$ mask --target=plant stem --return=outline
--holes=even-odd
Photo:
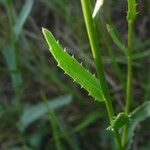
[[[128,115],[130,111],[130,107],[133,95],[132,97],[132,78],[133,74],[132,67],[132,58],[133,42],[133,26],[134,20],[137,14],[136,9],[136,0],[128,0],[128,10],[127,14],[128,28],[128,55],[127,59],[128,61],[127,72],[128,70],[127,77],[127,81],[126,98],[126,102],[125,113]],[[122,136],[122,142],[123,148],[125,148],[127,143],[128,130],[128,126],[127,124],[124,128]]]
[[[128,115],[130,111],[130,107],[132,98],[132,75],[133,77],[132,73],[133,75],[132,70],[132,56],[133,40],[133,22],[129,21],[128,24],[128,51],[129,49],[128,53],[127,62],[128,60],[127,73],[128,71],[127,76],[127,82],[126,97],[126,102],[125,113]],[[125,147],[127,139],[128,131],[128,125],[126,125],[123,131],[122,140],[122,145]]]
[[[127,74],[128,78],[127,83],[126,100],[126,107],[125,112],[128,114],[130,110],[130,106],[132,97],[132,51],[133,45],[132,47],[133,43],[132,45],[133,41],[133,22],[129,22],[128,25],[128,50],[129,48],[128,56],[127,61],[128,59],[128,76]]]
[[[96,35],[96,31],[94,21],[92,18],[90,2],[89,0],[81,0],[81,4],[84,17],[86,27],[90,43],[92,51],[92,52],[96,66],[96,68],[101,87],[100,87],[103,93],[105,101],[106,107],[108,113],[109,121],[110,119],[110,124],[112,124],[114,113],[110,96],[108,89],[107,83],[106,82],[104,70],[102,61],[101,56],[99,52],[99,48],[98,41]],[[114,131],[114,134],[115,140],[118,146],[118,149],[122,150],[121,142],[120,139],[118,131]]]

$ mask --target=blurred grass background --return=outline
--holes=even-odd
[[[83,62],[83,65],[92,72],[95,73],[95,69],[85,28],[79,0],[0,0],[0,92],[0,149],[3,150],[63,150],[96,150],[100,149],[109,150],[113,148],[113,141],[110,133],[105,130],[108,125],[107,118],[107,114],[103,103],[93,102],[91,97],[88,97],[86,92],[80,89],[79,85],[73,83],[71,79],[64,75],[62,70],[55,66],[57,65],[48,50],[47,44],[44,40],[40,28],[45,27],[52,31],[63,47],[66,47],[68,52],[74,55],[79,62]],[[105,2],[103,7],[97,20],[97,24],[99,39],[99,43],[101,47],[104,61],[108,84],[110,88],[114,106],[117,112],[123,111],[124,107],[124,88],[126,80],[126,58],[113,43],[108,34],[106,28],[106,23],[112,24],[119,38],[126,43],[127,39],[126,9],[126,1],[116,1],[110,0]],[[134,64],[134,108],[150,98],[150,34],[150,2],[147,0],[138,0],[138,16],[135,25],[135,29],[134,52],[133,56]],[[150,123],[145,120],[137,129],[133,149],[146,150],[150,150],[150,145],[149,141],[150,137],[149,129]],[[96,2],[93,0],[93,4]]]

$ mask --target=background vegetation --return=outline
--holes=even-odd
[[[104,131],[108,126],[108,121],[105,119],[107,114],[105,109],[104,104],[92,101],[85,91],[80,89],[78,85],[73,83],[72,80],[65,76],[63,72],[59,69],[50,53],[41,33],[41,28],[46,27],[54,34],[63,46],[67,48],[68,52],[73,55],[88,68],[91,72],[95,73],[95,69],[85,28],[83,17],[79,0],[4,0],[0,0],[0,92],[0,149],[5,150],[22,150],[71,149],[93,150],[102,149],[112,149],[113,145],[113,141],[110,132]],[[113,99],[113,104],[118,112],[124,110],[124,99],[123,95],[124,91],[124,83],[126,80],[126,58],[113,43],[106,29],[106,22],[112,25],[115,29],[118,36],[121,41],[127,41],[126,5],[126,1],[116,1],[110,0],[105,2],[98,19],[98,28],[99,42],[103,51],[103,59],[107,76],[107,80]],[[134,75],[134,108],[145,101],[150,100],[150,38],[150,32],[149,28],[150,24],[150,2],[147,0],[138,0],[138,16],[135,25],[135,34],[133,59]],[[146,150],[150,149],[150,145],[149,140],[150,136],[149,129],[150,123],[148,119],[138,126],[134,138],[133,149]]]

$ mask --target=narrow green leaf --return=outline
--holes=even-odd
[[[129,125],[128,140],[128,144],[127,149],[130,149],[131,147],[131,143],[132,145],[134,135],[134,131],[139,123],[143,121],[149,117],[150,117],[150,101],[148,101],[146,102],[134,110],[130,115],[131,120],[131,124]]]
[[[123,112],[122,112],[118,114],[114,119],[111,126],[108,127],[107,130],[117,131],[125,125],[130,123],[130,117]]]
[[[2,52],[4,53],[2,53],[5,59],[6,63],[7,66],[9,71],[10,71],[11,78],[13,86],[17,92],[18,90],[18,89],[21,85],[22,81],[21,74],[18,72],[16,59],[15,52],[15,51],[7,42],[4,46],[4,50]]]
[[[41,92],[43,100],[45,103],[45,107],[47,108],[48,112],[48,118],[50,122],[52,128],[54,140],[55,140],[56,149],[59,150],[63,150],[64,148],[63,149],[63,144],[61,142],[62,136],[64,140],[67,141],[70,146],[71,149],[74,150],[78,150],[76,143],[75,143],[70,135],[68,135],[68,131],[62,126],[61,122],[59,122],[59,119],[58,119],[56,114],[55,111],[48,106],[49,105],[48,102],[47,97],[42,93]],[[51,133],[51,130],[50,131]]]
[[[60,134],[58,123],[57,118],[54,111],[50,108],[49,109],[48,102],[48,101],[45,95],[42,95],[42,97],[45,103],[45,106],[47,110],[48,114],[48,118],[51,124],[52,129],[53,133],[53,135],[55,142],[55,146],[57,150],[62,150],[62,146],[61,141],[59,137],[59,132]]]
[[[98,12],[102,6],[104,2],[104,0],[97,0],[95,5],[92,17],[95,18]]]
[[[20,33],[27,18],[32,8],[34,0],[26,0],[24,4],[18,17],[15,24],[14,28],[14,32],[16,36],[17,40]]]
[[[99,80],[95,77],[89,72],[80,64],[78,63],[76,59],[72,57],[64,50],[63,49],[58,43],[55,39],[51,32],[50,32],[46,29],[42,28],[44,29],[42,30],[48,44],[50,49],[50,51],[58,63],[58,66],[64,70],[69,76],[73,78],[73,80],[80,84],[81,86],[82,87],[87,90],[92,97],[101,102],[101,101],[105,100],[104,99],[100,86]]]
[[[18,126],[21,131],[22,131],[30,125],[30,124],[39,119],[46,114],[48,110],[46,109],[45,108],[45,103],[40,103],[33,106],[31,106],[25,107],[25,108],[19,122],[18,121]],[[68,95],[64,95],[66,96],[61,96],[54,99],[48,101],[48,105],[47,103],[48,108],[53,109],[57,109],[70,103],[72,99],[72,96]]]
[[[121,43],[115,33],[113,28],[111,28],[113,27],[107,24],[107,29],[113,41],[118,47],[119,49],[123,51],[123,52],[127,57],[128,53],[127,55],[128,50],[125,46],[125,45]]]

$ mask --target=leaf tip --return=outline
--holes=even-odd
[[[66,52],[66,48],[64,48],[64,52]]]
[[[46,36],[46,32],[49,31],[44,27],[42,27],[42,32],[44,36]]]
[[[42,28],[42,32],[45,38],[47,43],[48,43],[48,44],[51,49],[51,45],[49,41],[50,38],[48,37],[51,37],[51,40],[53,38],[52,33],[47,29],[43,27]]]

